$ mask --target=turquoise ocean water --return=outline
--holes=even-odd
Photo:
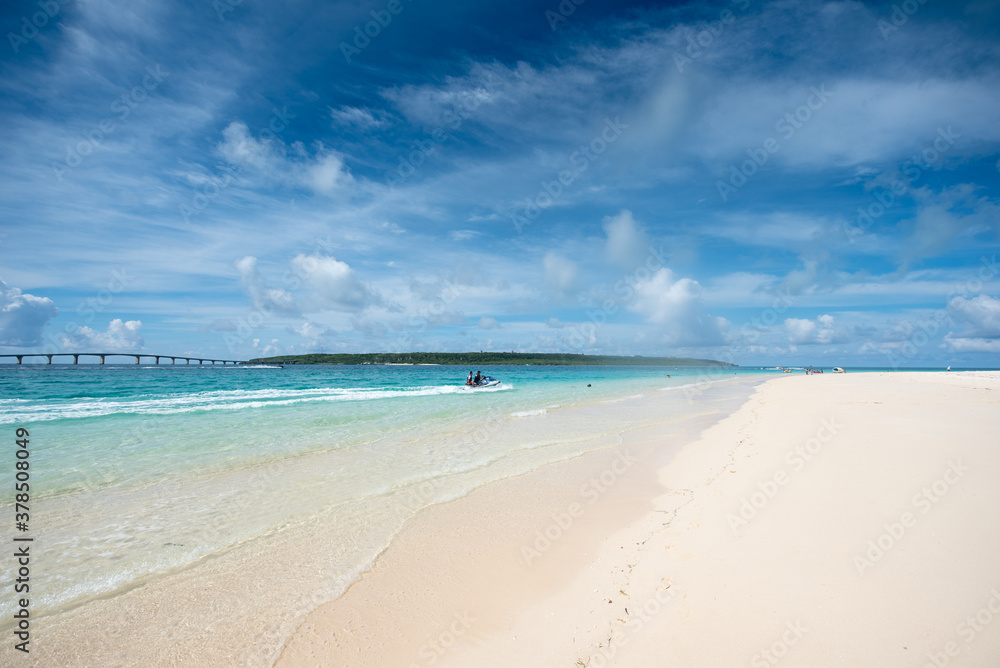
[[[501,366],[481,369],[503,382],[495,388],[472,390],[462,387],[469,368],[445,366],[292,366],[280,368],[167,365],[4,365],[0,367],[0,433],[8,442],[10,483],[16,428],[30,430],[31,514],[29,534],[36,539],[38,562],[33,565],[33,615],[54,614],[196,566],[208,559],[312,526],[334,527],[322,557],[339,577],[324,595],[334,597],[368,565],[408,518],[423,506],[456,498],[484,484],[619,442],[622,431],[650,422],[650,410],[630,411],[632,403],[656,401],[655,421],[667,422],[732,410],[758,382],[777,373],[769,370],[650,367]],[[13,527],[13,497],[5,493],[0,501],[0,516]],[[12,560],[1,561],[4,582],[13,579]],[[0,611],[6,620],[13,601],[5,596]]]

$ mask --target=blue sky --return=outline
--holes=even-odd
[[[131,351],[233,358],[314,351],[499,350],[698,356],[750,364],[1000,366],[1000,6],[990,1],[878,3],[738,0],[718,3],[506,2],[159,2],[42,1],[5,3],[0,19],[7,37],[0,51],[0,174],[0,352]]]

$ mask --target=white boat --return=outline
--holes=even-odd
[[[490,376],[481,376],[478,382],[467,381],[465,386],[474,389],[489,387],[492,387],[500,384],[500,381]]]
[[[834,372],[832,373],[846,373],[844,369],[840,367],[834,367],[832,371]]]

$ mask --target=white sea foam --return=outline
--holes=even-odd
[[[641,398],[646,395],[640,393],[623,397],[616,398],[599,402],[602,403],[617,403],[633,399]]]
[[[660,391],[667,391],[684,389],[703,386],[726,381],[733,380],[728,377],[713,380],[709,380],[666,387],[660,388]]]
[[[547,414],[547,410],[544,408],[539,409],[511,412],[510,415],[512,417],[525,417],[543,415]]]
[[[127,400],[85,399],[62,403],[52,402],[18,407],[15,411],[0,416],[0,423],[94,417],[118,414],[171,414],[197,411],[234,410],[272,406],[284,406],[297,403],[325,401],[332,402],[359,401],[467,393],[469,389],[464,386],[444,385],[389,388],[323,388],[292,390],[275,389],[210,391],[161,398]],[[492,392],[514,389],[508,383],[488,388],[477,388],[471,392]]]

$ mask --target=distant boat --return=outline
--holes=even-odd
[[[832,373],[846,373],[844,369],[840,367],[834,367],[832,371],[834,372]]]
[[[952,369],[953,368],[949,365],[946,370],[947,371],[951,371]]]

